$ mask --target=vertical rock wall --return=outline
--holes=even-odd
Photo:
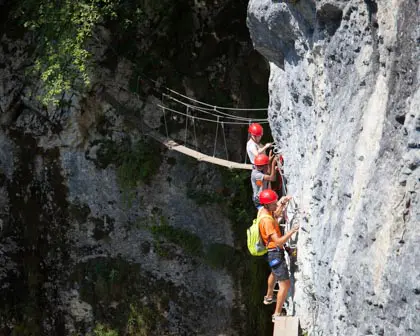
[[[420,221],[419,191],[420,179],[420,133],[419,46],[420,30],[418,0],[289,1],[251,0],[248,9],[248,24],[255,47],[270,61],[271,73],[269,84],[270,102],[269,116],[271,129],[276,142],[283,148],[290,191],[307,218],[302,224],[307,231],[299,233],[299,271],[297,275],[295,302],[302,326],[312,335],[418,335],[420,331],[420,284],[419,253],[420,236],[418,228]]]

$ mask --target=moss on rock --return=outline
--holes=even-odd
[[[199,311],[198,300],[196,302],[185,296],[188,291],[162,279],[158,279],[146,271],[142,269],[140,265],[128,262],[120,258],[96,258],[76,265],[73,273],[70,277],[71,283],[76,283],[80,290],[81,299],[89,303],[92,307],[96,323],[113,329],[120,335],[160,335],[165,334],[165,327],[166,323],[165,314],[169,309],[170,301],[186,311]],[[194,334],[194,330],[185,331],[190,334]],[[82,333],[86,331],[77,330]]]

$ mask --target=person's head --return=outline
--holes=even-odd
[[[257,123],[253,123],[249,125],[248,132],[251,136],[252,139],[257,143],[259,143],[263,134],[263,129],[261,125]]]
[[[269,162],[269,158],[267,155],[263,154],[258,154],[254,159],[254,165],[255,165],[257,170],[264,171],[268,169]]]
[[[278,196],[276,192],[271,189],[264,189],[259,195],[259,199],[260,203],[266,210],[271,211],[275,211],[277,207]]]

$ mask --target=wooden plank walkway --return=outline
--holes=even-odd
[[[273,336],[298,336],[298,329],[299,321],[298,317],[292,316],[283,316],[285,317],[281,317],[281,320],[274,323],[274,327]]]
[[[179,152],[192,157],[199,161],[203,161],[222,166],[232,169],[241,169],[252,170],[252,165],[250,164],[239,163],[226,160],[210,156],[199,152],[179,144],[175,141],[167,138],[154,131],[148,131],[147,134],[156,140],[164,145],[168,148]]]

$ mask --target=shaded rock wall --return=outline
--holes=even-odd
[[[267,101],[267,64],[253,49],[245,25],[245,2],[212,2],[184,1],[171,4],[161,13],[151,12],[150,20],[126,31],[114,22],[107,22],[108,27],[97,27],[91,47],[96,61],[93,71],[93,83],[88,92],[66,92],[58,107],[42,107],[34,97],[43,91],[37,78],[29,76],[26,71],[31,62],[29,32],[15,30],[16,25],[3,25],[0,47],[0,231],[0,334],[68,335],[93,333],[95,327],[115,330],[124,335],[227,335],[252,334],[254,328],[269,312],[249,313],[251,295],[244,295],[250,282],[242,274],[251,274],[243,247],[245,231],[234,227],[234,220],[249,222],[246,206],[253,212],[250,198],[238,205],[238,199],[247,195],[242,186],[248,185],[248,176],[231,174],[167,150],[143,134],[143,126],[163,130],[162,115],[155,105],[161,97],[160,87],[154,87],[147,77],[212,104],[256,105]],[[231,155],[242,160],[246,129],[229,129]],[[204,126],[198,129],[204,150],[214,144],[214,128]],[[182,139],[185,120],[176,120],[170,126],[171,136]],[[1,15],[7,17],[8,6],[0,2]],[[263,270],[262,265],[253,261],[254,270]],[[265,275],[253,278],[255,287]],[[225,205],[236,202],[232,213]],[[218,149],[224,154],[221,137]],[[227,185],[233,176],[236,186]],[[268,327],[262,326],[260,330],[267,335]]]
[[[417,1],[282,1],[252,0],[248,8],[248,24],[255,46],[270,62],[271,75],[269,83],[270,103],[269,116],[271,129],[276,142],[283,148],[290,191],[309,220],[301,222],[308,232],[299,232],[299,271],[297,277],[295,301],[297,314],[303,327],[313,335],[416,335],[420,333],[419,304],[419,289],[420,271],[418,265],[420,236],[416,226],[420,221],[419,190],[420,176],[419,51],[420,30]]]

